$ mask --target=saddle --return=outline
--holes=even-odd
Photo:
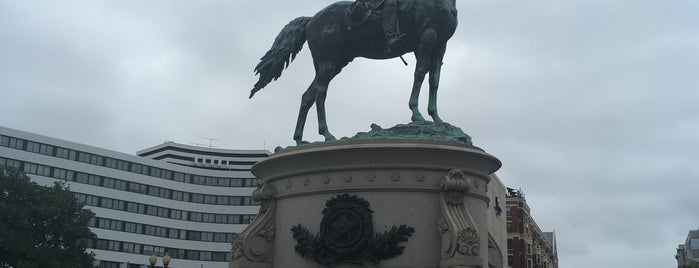
[[[360,27],[370,21],[381,19],[383,15],[382,8],[383,5],[386,0],[357,0],[347,9],[347,15],[348,25],[353,28]],[[404,14],[410,12],[414,5],[414,0],[396,0],[397,10],[397,14]]]

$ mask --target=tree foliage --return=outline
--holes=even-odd
[[[685,264],[679,266],[679,268],[699,268],[699,262],[690,261]]]
[[[74,196],[65,184],[57,182],[51,187],[41,186],[34,182],[25,174],[18,170],[0,167],[0,268],[9,267],[19,268],[64,267],[92,267],[93,255],[86,252],[87,240],[96,237],[88,228],[88,222],[95,215],[89,210],[83,208],[83,204],[77,202]]]

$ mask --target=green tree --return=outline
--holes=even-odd
[[[55,267],[61,268],[78,267],[92,267],[93,254],[86,252],[87,241],[95,237],[88,227],[88,222],[95,215],[89,210],[83,208],[83,204],[77,202],[74,196],[65,184],[57,182],[51,187],[41,186],[34,182],[24,173],[15,169],[0,167],[0,268],[10,267],[19,268],[32,268]]]
[[[683,265],[680,265],[679,268],[699,268],[699,263],[694,261],[690,261]]]

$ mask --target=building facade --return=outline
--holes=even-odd
[[[507,189],[499,178],[494,174],[490,176],[490,182],[487,189],[490,204],[488,212],[488,262],[489,268],[499,268],[506,267],[507,253],[507,244],[508,234],[506,228],[507,219],[504,212],[505,208],[505,202],[507,193]]]
[[[526,201],[524,194],[521,190],[516,190],[511,188],[507,188],[506,211],[507,222],[506,227],[508,234],[507,246],[508,250],[508,267],[515,268],[558,268],[558,262],[555,232],[542,232],[539,227],[530,215],[530,209]]]
[[[677,253],[675,256],[678,262],[678,266],[686,265],[692,262],[699,262],[699,229],[695,230],[689,230],[688,234],[684,244],[680,244],[677,249]]]
[[[88,251],[94,252],[101,267],[118,268],[136,268],[147,264],[149,255],[163,256],[166,251],[172,258],[171,267],[192,267],[225,268],[231,258],[231,243],[238,233],[242,232],[258,211],[259,205],[250,197],[258,182],[249,171],[253,164],[267,157],[271,152],[264,150],[232,150],[197,147],[169,142],[139,151],[136,156],[11,129],[0,127],[0,166],[10,166],[24,171],[38,184],[51,185],[56,181],[65,181],[78,200],[95,213],[95,217],[90,221],[90,228],[97,235],[97,239],[90,241]]]

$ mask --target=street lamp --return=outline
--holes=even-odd
[[[151,253],[153,254],[149,257],[149,261],[151,266],[149,267],[154,268],[155,268],[155,265],[157,261],[157,255],[156,257],[155,253]]]
[[[168,252],[165,252],[165,254],[162,259],[164,267],[164,268],[168,268],[168,266],[170,262],[171,259]]]
[[[162,258],[162,260],[164,268],[168,268],[169,265],[171,260],[171,257],[170,257],[168,252],[165,252],[165,254]],[[157,263],[157,257],[154,252],[149,258],[150,265],[151,268],[155,268],[155,264]]]

